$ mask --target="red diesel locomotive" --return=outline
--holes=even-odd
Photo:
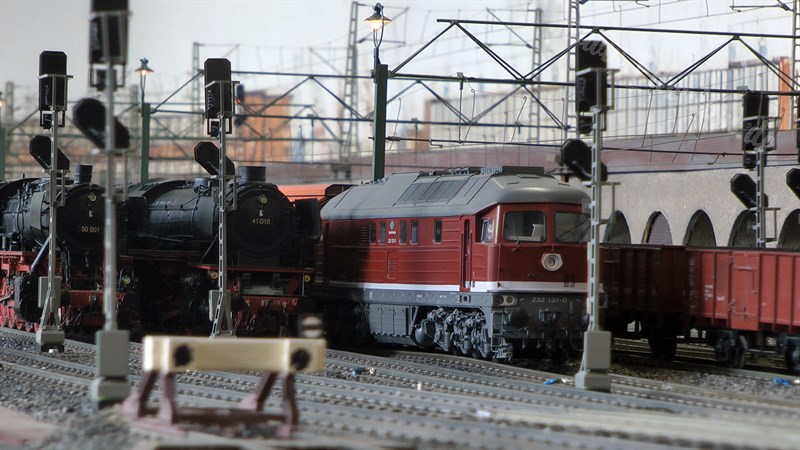
[[[542,168],[495,167],[458,169],[425,173],[398,173],[382,181],[353,187],[328,202],[322,210],[322,240],[318,248],[315,292],[324,307],[330,337],[371,338],[378,342],[440,348],[448,352],[504,360],[526,354],[561,359],[579,348],[585,322],[587,217],[583,210],[586,194],[545,174]]]

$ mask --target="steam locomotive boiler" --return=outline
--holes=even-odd
[[[152,180],[131,186],[124,210],[123,253],[130,262],[129,272],[136,274],[141,297],[148,300],[141,309],[145,328],[161,331],[207,333],[211,326],[209,291],[215,289],[218,276],[218,207],[215,181],[210,178],[197,178],[193,180]],[[266,168],[242,166],[237,181],[228,183],[228,203],[233,208],[228,213],[228,287],[231,291],[236,334],[284,334],[288,332],[297,313],[306,308],[308,284],[313,272],[312,251],[304,252],[305,242],[319,231],[319,207],[315,200],[291,202],[275,185],[266,182]]]
[[[72,179],[66,178],[54,201],[49,198],[49,178],[26,178],[0,182],[0,209],[2,216],[0,220],[0,325],[32,330],[36,327],[42,311],[38,299],[38,277],[47,275],[47,259],[50,242],[49,223],[50,209],[54,203],[58,206],[57,272],[62,278],[61,316],[59,323],[63,326],[102,327],[102,262],[104,222],[103,189],[92,183],[92,166],[77,165]],[[138,306],[134,295],[119,295],[121,315],[136,310]]]

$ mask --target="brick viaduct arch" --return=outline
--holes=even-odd
[[[693,172],[676,172],[612,174],[609,181],[621,183],[616,188],[615,211],[610,211],[610,189],[604,189],[604,207],[603,216],[610,219],[601,235],[605,242],[627,243],[682,244],[701,246],[726,246],[751,247],[755,245],[755,235],[752,229],[753,213],[748,211],[730,191],[730,180],[736,173],[749,173],[745,170],[728,168]],[[777,241],[769,243],[768,247],[800,249],[800,201],[785,184],[786,172],[792,167],[769,167],[766,171],[766,188],[770,206],[781,208],[774,214],[768,214],[768,234]]]

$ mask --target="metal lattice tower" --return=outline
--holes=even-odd
[[[796,84],[795,85],[795,89],[800,83],[800,0],[794,0],[792,8],[793,18],[792,58],[790,70],[792,78]],[[797,111],[797,105],[800,100],[795,96],[791,96],[791,109],[790,118],[792,114],[799,114],[794,120],[800,120],[800,112]]]
[[[542,62],[543,28],[534,26],[533,31],[532,56],[531,67],[534,69],[541,66]],[[534,130],[530,129],[529,142],[541,142],[541,108],[531,100],[529,110],[529,123],[538,125]],[[532,11],[534,16],[533,23],[541,23],[543,19],[543,9],[537,8]],[[534,92],[537,97],[541,99],[541,85],[536,84],[534,88]],[[533,134],[535,131],[535,137]]]
[[[357,45],[358,43],[357,31],[358,27],[358,3],[354,1],[351,5],[350,20],[349,24],[348,41],[344,87],[344,102],[348,105],[350,105],[352,109],[342,108],[342,115],[347,115],[348,120],[340,122],[340,134],[341,140],[339,156],[339,163],[348,166],[352,153],[359,154],[358,141],[359,143],[358,127],[353,109],[358,108],[358,88],[356,76],[357,75],[358,59]],[[350,172],[346,166],[345,171]]]
[[[565,89],[564,113],[563,116],[567,119],[563,121],[565,125],[574,125],[574,137],[580,137],[578,130],[578,117],[572,106],[575,90],[574,86],[575,80],[575,73],[577,64],[576,57],[577,52],[576,48],[572,48],[569,52],[567,60],[567,68],[566,81],[570,84]],[[580,38],[580,5],[579,0],[569,0],[567,16],[567,45],[572,46],[578,42]],[[569,138],[569,130],[565,129],[562,132],[562,137],[564,141]]]
[[[192,82],[191,99],[191,111],[194,113],[198,113],[202,111],[204,107],[200,103],[204,104],[204,100],[202,97],[205,91],[202,77],[198,77]],[[200,43],[196,42],[193,42],[192,59],[192,76],[196,75],[197,71],[201,70],[200,59]],[[202,134],[203,130],[203,124],[201,120],[195,132]]]

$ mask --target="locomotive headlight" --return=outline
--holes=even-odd
[[[560,255],[552,253],[547,253],[542,256],[541,262],[543,267],[547,270],[552,272],[558,270],[562,267],[563,261]]]
[[[516,305],[517,301],[516,297],[512,295],[494,295],[493,301],[495,306],[512,306]]]
[[[262,205],[267,203],[268,200],[267,197],[268,196],[262,195],[259,197],[259,201]]]
[[[95,194],[94,193],[90,193],[87,197],[90,202],[95,202],[97,198]]]
[[[217,280],[219,276],[218,272],[214,271],[213,271],[209,273],[209,274],[212,280]]]
[[[122,284],[126,286],[130,284],[132,280],[131,281],[131,277],[126,275],[127,276],[123,276],[121,280]]]
[[[304,275],[303,280],[307,283],[311,281],[311,279],[310,275]]]

